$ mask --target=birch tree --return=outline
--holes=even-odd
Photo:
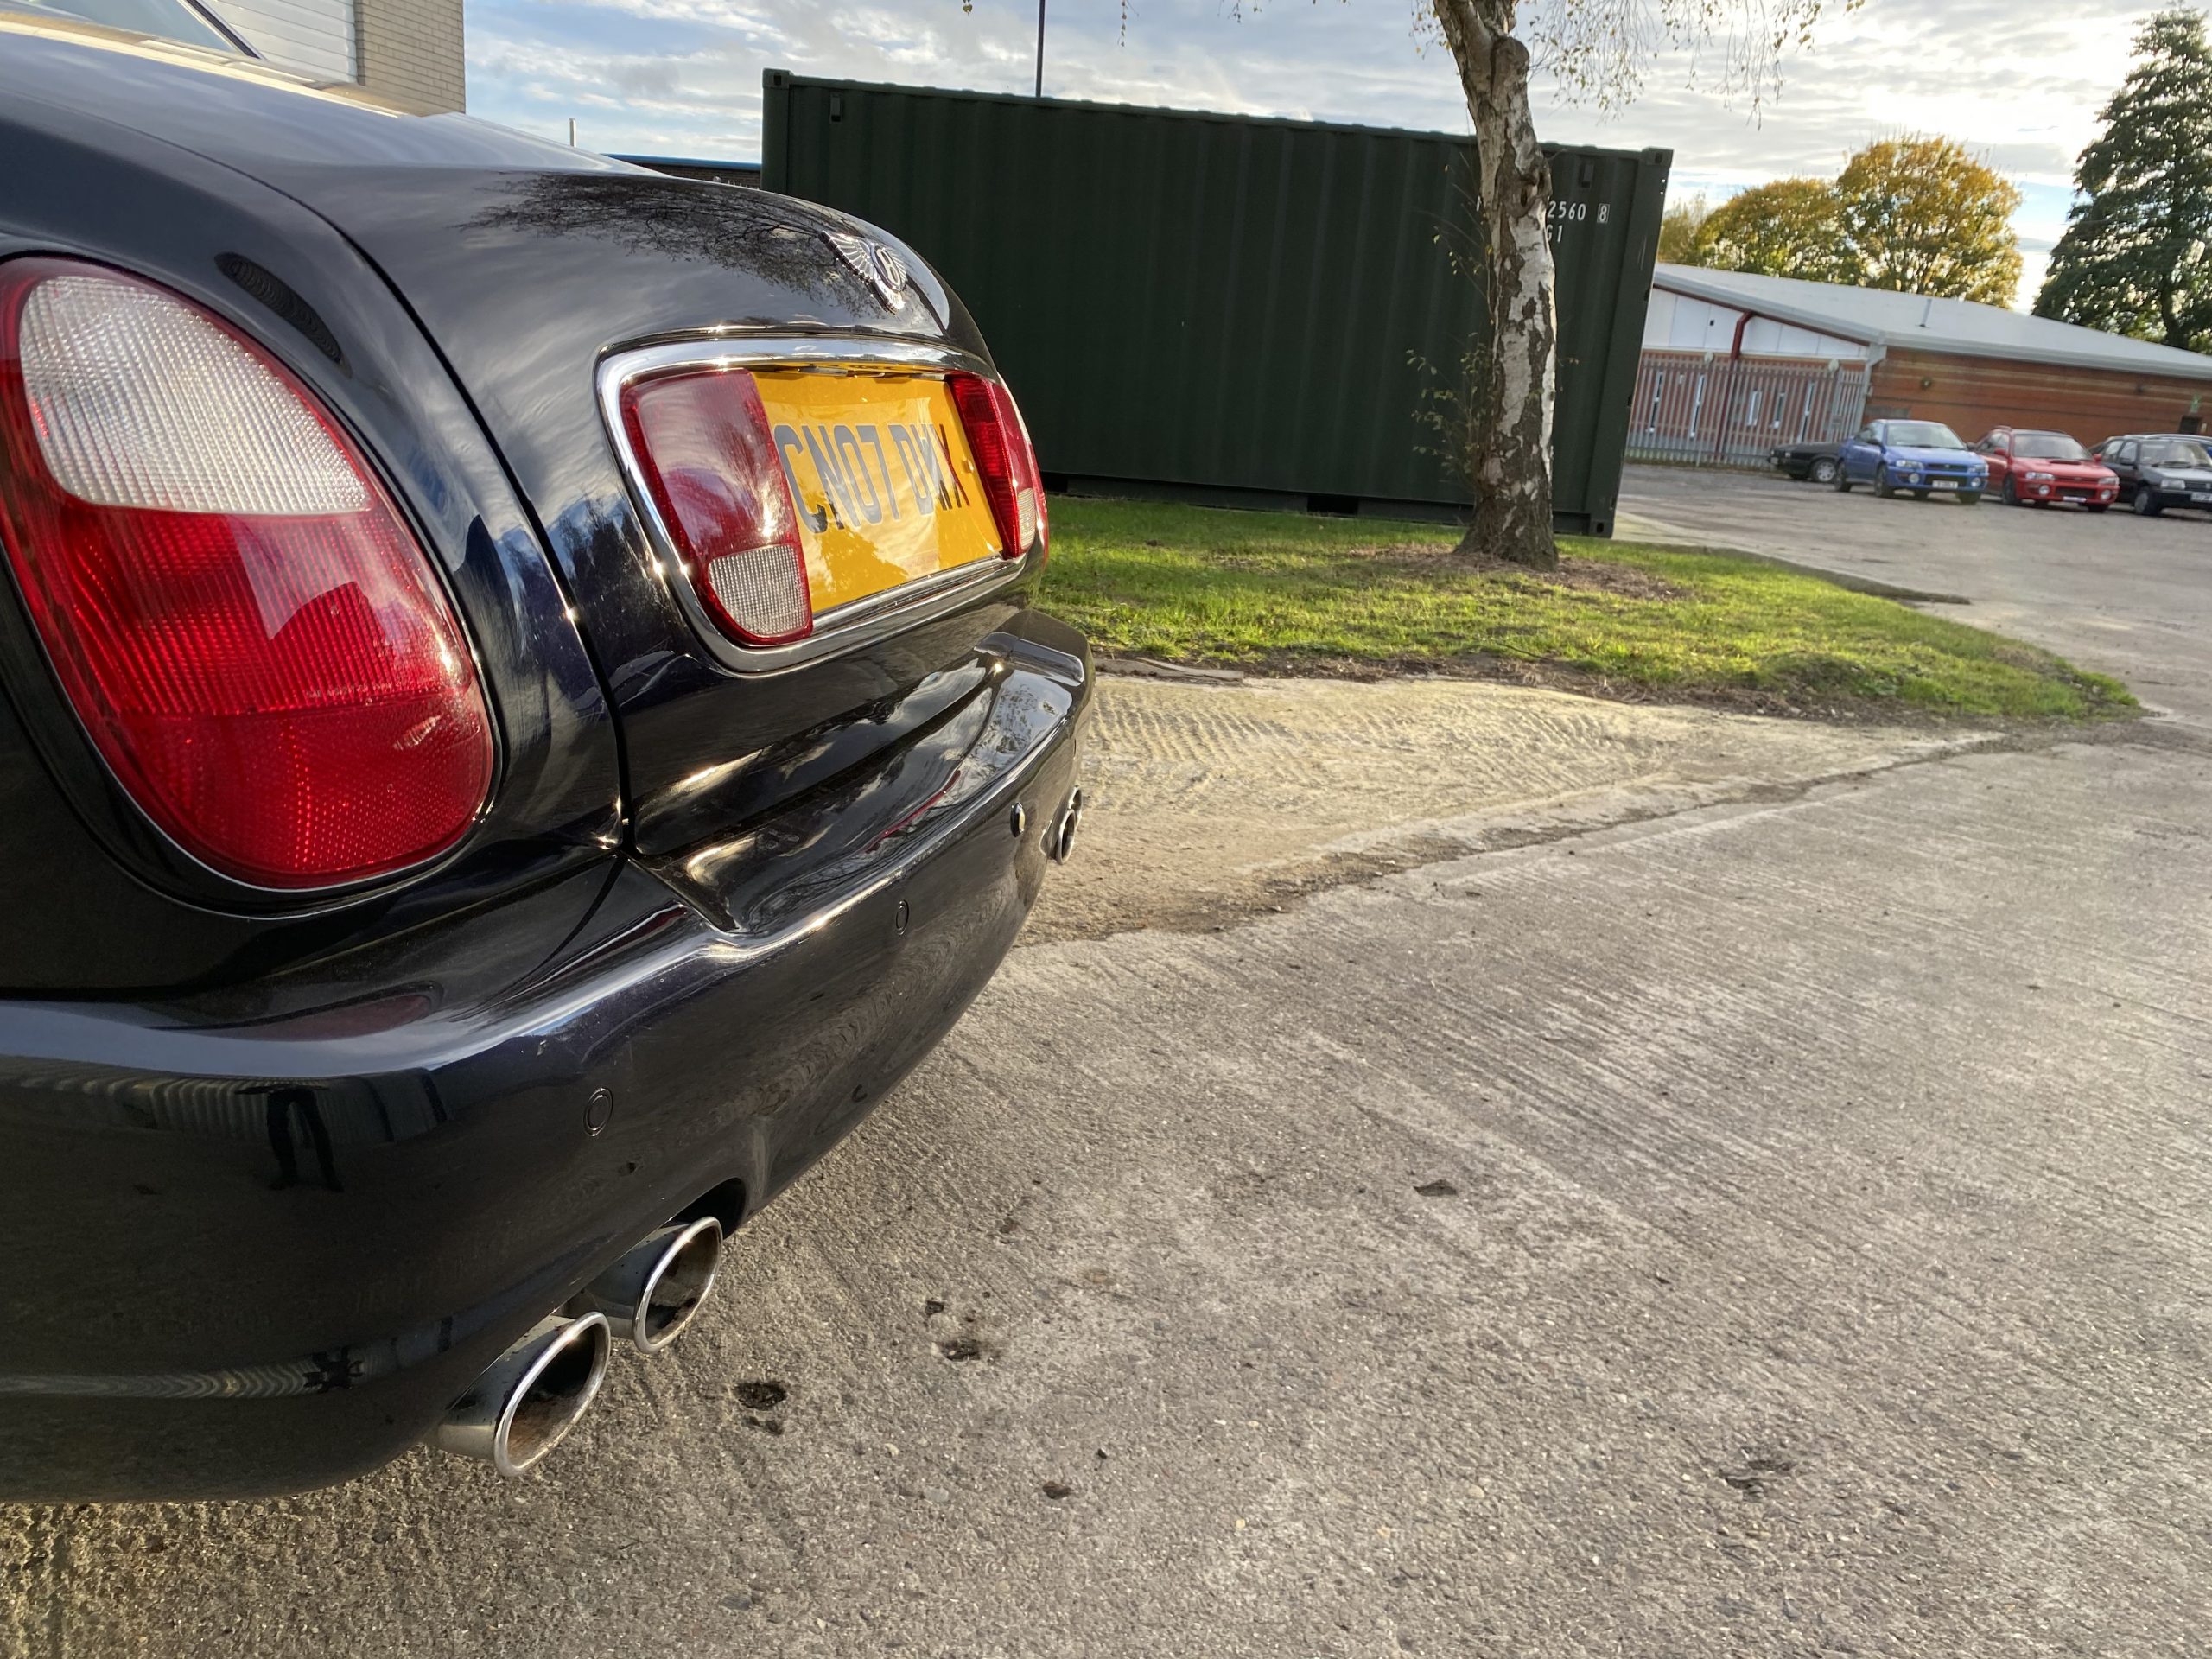
[[[1772,89],[1781,60],[1792,47],[1807,45],[1823,16],[1854,10],[1863,0],[1416,0],[1416,35],[1433,35],[1450,53],[1466,101],[1479,157],[1478,208],[1487,315],[1469,356],[1474,372],[1464,410],[1465,471],[1473,488],[1473,518],[1459,550],[1544,569],[1555,568],[1551,454],[1555,391],[1556,276],[1549,240],[1550,173],[1535,126],[1530,80],[1538,65],[1567,96],[1609,108],[1634,100],[1647,66],[1667,49],[1689,53],[1692,73],[1758,106]],[[1229,12],[1237,17],[1281,0],[1230,0]]]
[[[1531,95],[1532,73],[1540,67],[1567,96],[1611,108],[1633,101],[1648,65],[1669,48],[1688,53],[1692,72],[1757,107],[1771,94],[1781,60],[1792,47],[1807,45],[1823,15],[1855,9],[1860,0],[1431,0],[1426,17],[1452,58],[1471,117],[1481,170],[1479,203],[1487,310],[1484,339],[1476,341],[1465,437],[1475,512],[1460,551],[1545,569],[1555,567],[1551,457],[1555,389],[1556,276],[1548,231],[1552,180],[1536,132]]]

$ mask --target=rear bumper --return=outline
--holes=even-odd
[[[988,642],[999,660],[988,685],[887,761],[827,786],[740,838],[658,861],[621,861],[357,960],[327,964],[318,982],[260,983],[221,1006],[0,1004],[0,1500],[256,1496],[328,1484],[377,1466],[424,1435],[489,1360],[651,1229],[678,1212],[710,1207],[734,1225],[834,1142],[949,1028],[1009,948],[1046,874],[1049,836],[1073,787],[1090,681],[1080,640],[1039,617]]]

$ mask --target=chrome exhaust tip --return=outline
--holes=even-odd
[[[718,1220],[708,1216],[689,1223],[671,1224],[649,1236],[594,1281],[570,1305],[570,1311],[601,1317],[613,1338],[629,1339],[643,1354],[655,1354],[667,1348],[691,1322],[713,1287],[724,1238]]]
[[[1079,787],[1072,791],[1052,831],[1050,855],[1055,862],[1065,862],[1071,853],[1083,811],[1084,792]]]
[[[432,1438],[438,1449],[491,1463],[501,1476],[515,1478],[529,1470],[564,1438],[594,1399],[605,1375],[612,1344],[607,1321],[596,1313],[576,1318],[553,1317],[543,1320],[487,1367],[465,1397],[453,1407]]]

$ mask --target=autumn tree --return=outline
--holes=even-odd
[[[1662,216],[1657,246],[1657,262],[1663,264],[1688,264],[1699,233],[1712,211],[1705,195],[1701,193],[1669,205]]]
[[[2010,305],[2017,291],[2023,261],[2010,219],[2021,203],[2021,192],[1953,139],[1916,136],[1873,143],[1854,155],[1834,181],[1791,178],[1740,193],[1708,217],[1692,251],[1691,263],[1717,268]]]
[[[1853,281],[1855,270],[1844,240],[1838,201],[1833,184],[1817,179],[1791,178],[1745,190],[1709,214],[1683,263],[1820,282]]]
[[[2080,156],[2075,180],[2079,193],[2035,307],[2037,315],[2154,340],[2181,349],[2212,351],[2212,54],[2203,16],[2192,7],[2175,6],[2152,16],[2136,37],[2134,67],[2102,113],[2103,130]]]
[[[1918,137],[1876,143],[1853,156],[1834,185],[1842,236],[1856,285],[2010,306],[2017,294],[2023,262],[2011,219],[2024,200],[2018,188],[1948,137]]]

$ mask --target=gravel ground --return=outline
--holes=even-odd
[[[1086,783],[1084,853],[1050,884],[1024,936],[1029,942],[1099,937],[1143,926],[1205,931],[1327,887],[1560,830],[1745,798],[1778,785],[1797,785],[1996,741],[1994,732],[1834,725],[1749,717],[1704,709],[1624,704],[1541,690],[1435,678],[1363,684],[1327,679],[1251,680],[1239,685],[1176,684],[1109,675],[1102,681]]]

